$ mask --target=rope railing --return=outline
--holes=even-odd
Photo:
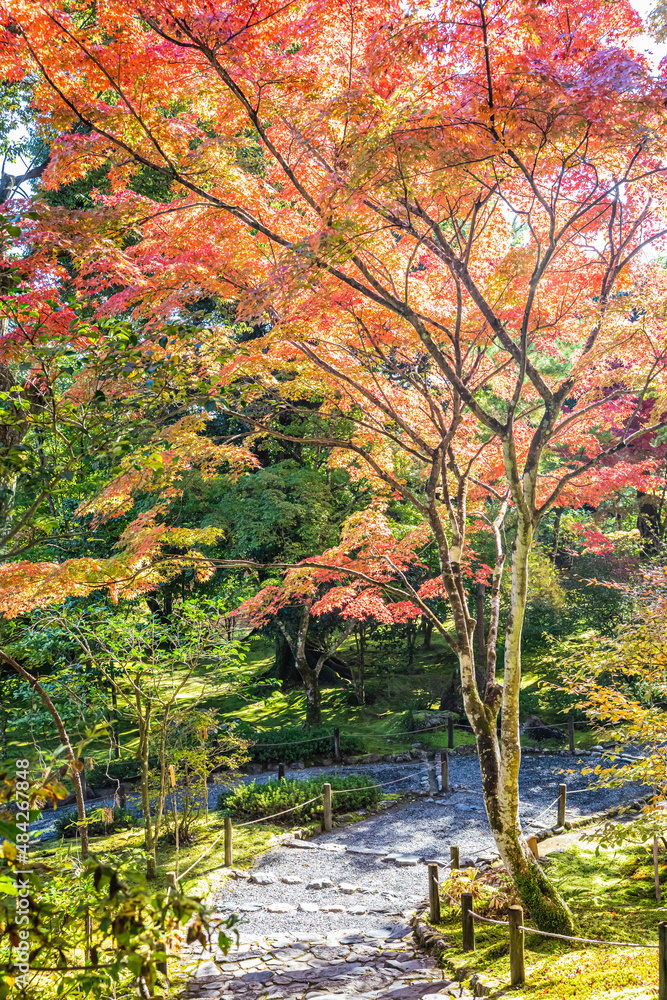
[[[509,921],[489,917],[475,912],[472,893],[461,893],[460,900],[451,895],[439,879],[439,867],[436,861],[428,864],[430,919],[432,924],[440,924],[440,893],[444,895],[461,911],[462,933],[462,950],[466,952],[475,951],[474,920],[489,925],[508,928],[510,940],[510,974],[512,987],[525,983],[524,940],[525,933],[575,944],[606,947],[633,948],[658,951],[661,970],[667,968],[667,922],[659,923],[659,944],[589,938],[546,931],[525,925],[523,921],[523,910],[521,906],[509,906]],[[660,981],[659,1000],[667,1000],[667,978],[661,972]],[[451,847],[451,852],[457,863],[453,867],[458,868],[459,847]]]
[[[332,796],[358,792],[373,788],[384,788],[413,779],[413,775],[409,774],[383,782],[348,788],[332,789],[329,783],[325,784],[323,793],[288,808],[269,815],[255,818],[235,825],[238,829],[279,818],[304,808],[320,800],[324,800],[324,821],[326,830],[332,829]],[[231,843],[232,837],[231,820],[227,817],[225,821],[225,828],[196,860],[179,876],[179,881],[186,877],[213,849],[224,837],[226,842],[225,849],[226,864],[231,865]],[[561,785],[561,794],[554,800],[533,820],[526,821],[526,826],[535,825],[555,804],[560,803],[559,813],[565,814],[564,790],[569,794],[574,794],[589,791],[589,789],[566,790],[566,786]],[[455,902],[445,889],[441,887],[443,892]],[[167,898],[169,898],[170,886]]]
[[[520,929],[526,932],[546,937],[578,943],[623,947],[631,947],[656,950],[659,950],[659,945],[644,943],[611,941],[562,935],[552,932],[547,932],[534,928],[521,925]]]
[[[325,792],[318,795],[287,809],[265,816],[260,817],[240,823],[234,825],[237,830],[262,822],[267,822],[304,808],[309,805],[324,798]],[[360,786],[354,788],[330,789],[330,795],[363,791],[369,788],[385,787],[400,782],[411,779],[413,775],[407,775],[397,779],[377,784]],[[219,834],[200,856],[179,876],[179,881],[185,878],[213,849],[223,838],[230,836],[227,825],[225,830]],[[173,886],[169,886],[168,897]]]
[[[440,722],[433,726],[425,726],[419,729],[409,729],[404,732],[392,733],[381,733],[363,732],[352,730],[343,734],[336,727],[330,738],[325,733],[319,736],[305,737],[301,740],[287,740],[270,743],[259,742],[259,746],[269,748],[291,746],[305,746],[312,743],[319,743],[332,739],[334,746],[334,755],[338,760],[341,755],[340,743],[346,736],[355,737],[361,737],[370,742],[388,740],[402,740],[427,733],[435,733],[446,728],[449,732],[448,749],[454,750],[454,730],[459,729],[470,733],[474,732],[473,728],[469,723],[455,722],[451,715],[446,721]],[[574,727],[586,727],[590,724],[583,720],[576,720],[571,717],[565,722],[545,723],[551,729],[570,730],[570,743],[569,748],[571,752],[577,752],[574,743]],[[521,735],[530,737],[530,729]]]
[[[518,929],[525,932],[560,940],[578,943],[623,947],[631,947],[657,950],[659,946],[647,943],[610,941],[601,939],[594,939],[560,934],[553,932],[549,932],[520,924]],[[487,924],[510,927],[510,922],[491,918],[482,915],[473,910],[468,910],[470,917]]]
[[[312,803],[326,798],[327,793],[324,792],[305,801],[287,809],[265,816],[260,817],[240,823],[234,825],[237,830],[262,822],[267,822],[304,808]],[[200,856],[183,872],[179,876],[179,882],[183,879],[203,860],[208,856],[213,849],[224,837],[227,841],[225,853],[229,855],[231,864],[231,822],[226,822],[225,830],[219,834]],[[367,789],[385,787],[408,780],[412,780],[413,775],[407,775],[385,782],[351,788],[331,789],[329,785],[328,796],[363,791]],[[167,899],[173,886],[169,885]]]
[[[390,733],[384,733],[378,732],[374,733],[351,730],[341,735],[361,737],[371,741],[376,740],[400,740],[415,735],[427,733],[434,733],[447,727],[450,731],[456,729],[474,732],[473,727],[466,723],[454,723],[452,718],[435,725],[402,732]],[[260,743],[261,747],[271,748],[276,747],[304,745],[327,740],[327,736],[323,734],[319,736],[290,741],[279,741],[271,743]],[[565,730],[577,727],[586,727],[590,725],[584,720],[575,720],[571,718],[565,723],[547,723],[548,728]],[[335,734],[329,737],[335,741],[340,738]],[[453,750],[453,744],[449,748]]]
[[[235,825],[237,829],[252,825],[261,822],[266,822],[270,820],[298,810],[323,798],[322,792],[321,794],[287,809],[268,816],[264,816]]]
[[[323,792],[321,794],[285,810],[272,814],[268,816],[264,816],[235,825],[237,829],[256,824],[260,822],[267,822],[273,819],[298,810],[323,798]],[[212,850],[223,838],[229,837],[229,824],[226,824],[225,828],[196,860],[183,872],[179,876],[179,881],[185,878]],[[170,891],[173,886],[169,886],[168,891],[167,898],[169,898]]]

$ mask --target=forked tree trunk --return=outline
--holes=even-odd
[[[487,691],[486,711],[482,714],[464,685],[466,710],[475,728],[485,804],[490,825],[500,855],[532,919],[540,929],[569,934],[573,929],[572,916],[562,897],[545,875],[527,845],[520,823],[518,781],[521,756],[519,722],[519,695],[521,672],[521,636],[527,597],[528,555],[532,539],[532,528],[520,518],[512,553],[512,581],[510,610],[506,629],[504,675],[502,694],[501,737],[498,743],[496,724],[497,706],[493,708]],[[472,669],[470,654],[460,658],[462,677],[470,676]]]
[[[350,620],[338,638],[333,641],[318,657],[315,669],[311,668],[308,662],[306,650],[306,641],[310,620],[310,605],[303,605],[296,641],[291,638],[282,623],[278,620],[278,625],[282,632],[293,653],[296,668],[303,681],[306,698],[306,727],[321,726],[321,692],[319,681],[321,670],[327,658],[334,653],[350,634],[355,625],[355,620]]]

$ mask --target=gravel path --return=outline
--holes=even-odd
[[[406,918],[427,892],[425,860],[449,862],[449,845],[458,844],[462,858],[490,860],[497,853],[482,801],[479,765],[476,758],[456,758],[450,762],[450,794],[423,795],[413,801],[395,805],[350,826],[338,828],[311,841],[295,841],[293,846],[281,845],[260,857],[246,880],[241,872],[215,899],[216,907],[242,913],[249,930],[265,932],[293,931],[295,919],[305,930],[322,933],[334,930],[353,917],[356,926],[379,930],[388,915]],[[543,755],[523,758],[520,787],[523,825],[529,833],[555,825],[556,807],[548,808],[558,793],[558,784],[563,780],[571,791],[587,788],[579,767],[566,777],[559,773],[563,768],[563,758]],[[626,786],[623,790],[584,791],[571,797],[567,816],[571,819],[618,803],[621,794],[626,800],[637,796],[639,787]],[[404,765],[413,788],[429,783],[425,763]],[[398,855],[397,860],[381,861],[387,855]],[[379,780],[391,780],[378,773]]]
[[[239,912],[242,922],[241,946],[223,960],[222,954],[202,953],[198,945],[184,956],[192,975],[188,991],[191,998],[342,1000],[353,997],[368,1000],[420,1000],[424,996],[471,997],[470,991],[444,975],[431,958],[413,950],[409,926],[410,919],[427,894],[426,860],[448,862],[450,844],[460,846],[462,866],[470,861],[482,866],[496,856],[481,797],[478,759],[458,757],[450,760],[451,793],[428,794],[427,763],[376,765],[355,769],[383,781],[394,780],[397,769],[409,788],[423,793],[415,800],[391,806],[362,821],[308,841],[293,840],[262,855],[249,871],[232,870],[233,878],[220,887],[210,901],[220,917]],[[554,824],[555,808],[546,811],[563,780],[571,791],[585,789],[587,782],[571,757],[537,755],[523,759],[520,786],[524,827],[534,831]],[[584,792],[571,798],[570,819],[637,796],[638,787],[626,786],[623,790]]]
[[[578,758],[564,754],[546,753],[526,754],[522,758],[520,781],[523,821],[534,820],[533,831],[552,826],[556,819],[549,812],[539,820],[539,815],[557,795],[559,782],[565,782],[572,791],[586,789],[589,780],[580,774],[583,765],[577,765]],[[288,768],[285,777],[306,780],[334,774],[348,776],[356,774],[367,776],[381,783],[387,783],[386,792],[421,791],[429,788],[427,762],[419,760],[404,764],[386,763],[332,767]],[[474,755],[465,756],[454,753],[450,755],[450,786],[469,790],[466,801],[460,803],[457,821],[465,816],[464,829],[487,830],[481,794],[481,781],[478,758]],[[568,802],[569,818],[588,814],[642,795],[642,785],[628,784],[620,789],[605,789],[579,793]],[[30,827],[42,840],[54,835],[54,823],[59,811],[49,809]],[[229,786],[214,782],[208,789],[209,808],[216,809],[219,794]],[[113,795],[87,800],[88,810],[114,805]],[[257,775],[244,775],[240,781],[263,783],[276,778],[274,773],[264,772]],[[127,805],[130,810],[140,815],[139,795],[127,795]],[[591,767],[600,760],[600,756],[589,752],[587,766]],[[74,811],[75,805],[60,806],[60,811]]]

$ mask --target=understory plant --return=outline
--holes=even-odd
[[[332,813],[344,813],[376,805],[381,799],[381,790],[369,777],[354,775],[344,777],[324,775],[320,778],[303,781],[292,779],[272,780],[261,784],[251,783],[241,785],[219,797],[218,808],[236,819],[255,819],[288,809],[315,798],[315,801],[284,817],[277,817],[276,822],[293,823],[300,819],[318,819],[322,817],[322,786],[327,781],[332,787]]]
[[[112,614],[108,606],[84,610],[78,616],[58,614],[58,625],[96,666],[115,693],[118,710],[138,731],[137,755],[140,771],[141,806],[146,837],[147,878],[155,878],[157,869],[156,847],[164,822],[169,780],[170,752],[181,743],[178,727],[183,720],[179,702],[188,685],[196,685],[194,696],[190,698],[189,713],[207,689],[216,669],[237,663],[244,658],[243,647],[220,634],[217,624],[218,606],[201,601],[181,601],[166,618],[152,613],[137,601],[124,602],[120,613]],[[240,751],[242,744],[230,730],[224,737],[228,751],[234,746]],[[228,760],[234,765],[236,759],[232,753]]]
[[[169,955],[179,954],[183,941],[198,941],[205,947],[217,944],[225,954],[233,943],[229,934],[235,923],[234,916],[224,922],[215,936],[206,906],[199,897],[155,888],[144,876],[145,853],[138,849],[81,860],[79,853],[60,849],[38,858],[34,846],[26,852],[16,817],[6,809],[18,794],[26,799],[32,819],[40,802],[62,798],[66,789],[48,773],[25,777],[7,769],[0,774],[0,833],[5,839],[0,866],[0,1000],[19,995],[24,1000],[48,1000],[70,996],[123,1000],[152,1000],[166,996],[165,964]],[[27,886],[28,897],[20,896]],[[26,907],[20,899],[30,899]]]

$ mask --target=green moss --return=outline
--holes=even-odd
[[[652,944],[657,943],[657,923],[665,916],[656,905],[652,868],[647,850],[639,848],[610,851],[596,850],[594,845],[579,843],[562,853],[548,856],[546,866],[549,876],[572,911],[575,936]],[[526,984],[510,993],[519,1000],[622,1000],[646,1000],[657,993],[657,950],[647,949],[568,945],[560,941],[525,934]],[[509,947],[507,929],[476,923],[476,950],[472,953],[461,952],[460,911],[443,901],[440,931],[451,945],[444,958],[444,963],[451,973],[466,967],[468,974],[482,971],[509,983]],[[662,862],[661,880],[667,888],[667,865]],[[526,914],[526,924],[534,925],[533,914]]]
[[[531,916],[536,926],[543,930],[556,933],[572,934],[574,926],[569,908],[565,905],[556,887],[540,871],[530,868],[524,873],[516,873],[514,880],[525,909]]]

